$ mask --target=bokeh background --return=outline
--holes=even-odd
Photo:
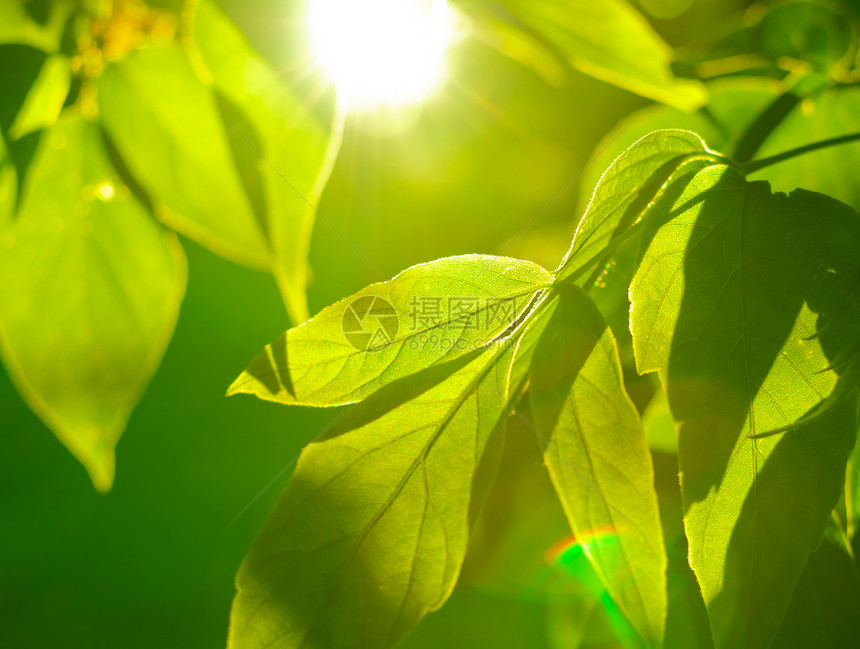
[[[26,407],[0,370],[0,645],[18,648],[208,648],[224,646],[235,572],[273,503],[287,483],[296,455],[331,419],[334,412],[278,406],[243,397],[224,398],[225,389],[258,351],[290,325],[271,277],[226,262],[185,239],[191,274],[177,329],[162,364],[117,448],[117,482],[109,495],[96,494],[83,468]],[[404,117],[402,128],[369,116],[351,118],[336,169],[321,203],[312,246],[310,298],[312,312],[378,279],[367,260],[387,277],[421,261],[462,253],[505,253],[554,267],[567,249],[587,188],[577,182],[601,138],[625,115],[646,104],[645,100],[574,72],[556,87],[475,39],[466,37],[450,52],[450,78],[433,99]],[[533,433],[515,426],[508,433],[508,450],[501,479],[479,528],[457,592],[443,610],[426,618],[403,647],[564,647],[570,640],[568,605],[591,586],[546,556],[569,532],[543,472]],[[287,76],[298,75],[305,61],[298,17],[302,4],[289,0],[222,0],[221,4],[270,62]],[[690,2],[648,0],[654,26],[674,46],[688,42],[745,3],[740,0],[699,0],[679,17],[658,20]],[[0,89],[26,85],[28,48],[0,46]],[[657,455],[658,477],[671,495],[676,474],[671,455]],[[15,92],[0,92],[0,121],[8,120]],[[616,646],[623,629],[590,640],[589,646]],[[662,512],[678,524],[680,514],[668,495]],[[675,579],[684,582],[683,549],[677,550],[682,562]],[[690,628],[701,616],[703,611],[689,610]]]

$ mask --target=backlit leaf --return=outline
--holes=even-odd
[[[824,196],[800,190],[788,195],[772,194],[767,183],[748,183],[727,167],[713,166],[671,185],[660,199],[646,228],[642,262],[631,287],[631,327],[639,372],[658,371],[679,431],[679,458],[690,559],[706,601],[716,647],[768,647],[776,634],[809,554],[818,544],[844,483],[845,464],[856,436],[855,409],[840,407],[819,420],[778,436],[755,440],[748,436],[797,421],[828,397],[837,381],[828,357],[849,343],[856,332],[825,326],[838,311],[860,263],[860,220],[852,209]]]
[[[332,649],[343,647],[383,648],[395,645],[425,614],[440,607],[451,594],[466,552],[473,508],[472,483],[490,437],[508,417],[506,388],[512,348],[501,346],[472,353],[390,384],[350,410],[324,440],[309,445],[301,455],[294,477],[240,569],[231,622],[229,647],[247,649],[313,647]]]
[[[568,277],[584,267],[611,242],[637,221],[672,175],[685,164],[695,159],[708,159],[709,152],[704,142],[694,133],[678,130],[664,130],[652,133],[637,141],[614,161],[599,180],[589,205],[579,224],[570,250],[559,272],[560,279]]]
[[[173,331],[185,285],[185,260],[176,238],[164,232],[123,185],[111,167],[97,126],[79,119],[61,121],[44,135],[29,173],[15,227],[0,236],[0,286],[0,347],[5,365],[22,397],[88,470],[96,488],[108,490],[114,477],[114,447],[133,409],[157,367]]]
[[[10,138],[17,139],[35,130],[48,127],[54,124],[59,116],[69,91],[71,73],[68,60],[63,56],[56,55],[46,58],[38,77],[29,92],[9,132]]]
[[[576,68],[588,74],[636,93],[664,103],[687,109],[695,108],[704,103],[706,98],[705,89],[699,82],[674,78],[670,65],[673,57],[672,50],[649,25],[645,19],[624,0],[604,0],[600,2],[585,0],[517,0],[504,3],[504,9],[510,14],[513,25]],[[469,13],[472,8],[469,3],[463,2],[463,10]],[[471,3],[479,9],[487,9],[479,3]]]
[[[231,260],[262,268],[270,267],[270,256],[264,227],[258,220],[244,191],[233,161],[225,129],[210,91],[197,77],[184,52],[174,45],[153,46],[132,53],[126,58],[108,66],[98,81],[99,105],[105,125],[124,160],[156,205],[158,217],[172,228]]]
[[[194,41],[203,62],[211,74],[214,87],[237,106],[247,117],[260,139],[258,151],[252,151],[263,185],[267,232],[273,252],[273,271],[283,293],[293,322],[299,324],[308,318],[305,294],[307,279],[307,258],[316,207],[334,160],[325,161],[330,134],[257,54],[252,51],[244,36],[211,1],[201,0],[194,13],[193,30]],[[247,133],[240,136],[244,140],[253,140]]]
[[[359,401],[389,383],[424,369],[459,357],[487,344],[512,324],[528,305],[533,295],[552,282],[552,275],[536,264],[508,258],[468,255],[443,259],[409,268],[391,280],[372,285],[322,311],[304,325],[291,329],[264,350],[230,388],[229,394],[252,394],[262,399],[283,403],[322,406],[332,406]]]
[[[48,52],[55,52],[59,46],[64,25],[74,6],[74,0],[54,0],[50,2],[38,3],[21,0],[3,0],[0,4],[0,43],[13,43],[27,45],[41,49]],[[37,4],[46,5],[46,15],[37,21],[31,13]]]
[[[547,445],[544,455],[549,472],[575,536],[612,597],[649,646],[662,646],[667,609],[666,573],[667,561],[654,483],[654,474],[647,442],[637,411],[626,393],[614,337],[589,297],[576,286],[563,286],[557,299],[550,303],[540,316],[549,320],[536,346],[530,370],[530,396],[535,423]]]

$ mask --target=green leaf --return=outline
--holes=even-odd
[[[664,185],[682,166],[695,159],[708,159],[714,156],[697,134],[679,130],[663,130],[646,135],[631,146],[610,165],[596,186],[592,199],[579,224],[571,247],[558,273],[560,279],[564,279],[582,270],[615,239],[636,222],[658,194]]]
[[[114,447],[133,409],[157,367],[173,331],[185,285],[185,258],[174,236],[164,233],[123,185],[110,164],[98,127],[79,118],[60,122],[44,134],[27,178],[19,214],[13,229],[0,236],[0,285],[0,348],[7,371],[26,402],[88,470],[96,488],[109,490],[114,476]]]
[[[748,183],[728,167],[713,166],[671,185],[659,200],[645,230],[642,262],[631,286],[631,326],[639,372],[659,371],[679,433],[679,460],[691,565],[696,573],[707,606],[716,647],[768,647],[777,631],[810,551],[817,547],[843,486],[845,464],[857,433],[853,407],[835,409],[829,416],[779,436],[756,440],[748,436],[798,421],[831,393],[837,378],[828,358],[849,343],[856,331],[825,326],[843,304],[860,262],[860,220],[852,209],[824,196],[800,190],[788,195],[772,194],[767,183]]]
[[[639,0],[648,13],[657,18],[662,19],[668,19],[675,18],[685,13],[693,4],[695,0]]]
[[[794,109],[765,142],[758,154],[757,158],[764,158],[815,142],[860,131],[860,87],[846,87],[826,90],[818,96],[807,99]],[[860,187],[852,175],[844,170],[855,168],[860,164],[860,142],[822,149],[784,162],[758,172],[756,176],[768,179],[776,190],[787,191],[800,187],[828,194],[860,210]]]
[[[357,402],[389,383],[434,365],[455,359],[487,344],[509,327],[527,307],[535,293],[551,284],[553,276],[538,265],[509,258],[469,255],[442,259],[410,268],[391,280],[372,285],[324,310],[302,326],[291,329],[264,350],[230,388],[228,394],[252,394],[262,399],[289,404],[331,406]]]
[[[773,645],[773,649],[789,649],[795,647],[814,647],[824,649],[841,649],[860,645],[860,619],[857,614],[860,609],[860,584],[856,567],[844,547],[826,538],[817,550],[812,553],[795,590],[789,610]]]
[[[4,139],[0,136],[0,248],[4,248],[3,239],[4,234],[12,227],[15,217],[18,184],[15,166],[6,147]]]
[[[818,3],[802,1],[789,3],[774,7],[764,15],[755,32],[754,43],[763,55],[776,62],[783,56],[809,62],[820,72],[827,72],[848,53],[852,37],[852,27],[846,17]]]
[[[719,79],[708,84],[709,98],[707,108],[691,113],[668,106],[650,105],[632,113],[606,134],[598,145],[589,165],[583,174],[581,182],[582,187],[596,187],[605,171],[617,158],[638,141],[656,131],[664,129],[681,129],[697,133],[712,150],[727,152],[734,151],[739,139],[756,119],[783,91],[781,84],[775,80],[750,78]],[[586,209],[591,198],[591,194],[583,194],[580,203],[582,210]]]
[[[678,448],[675,428],[667,398],[662,389],[658,389],[642,415],[643,426],[651,449],[664,453],[677,454]]]
[[[260,268],[270,268],[270,255],[264,225],[259,222],[245,193],[234,163],[226,133],[212,93],[197,77],[185,53],[174,45],[152,45],[108,66],[98,81],[98,100],[104,123],[125,163],[156,204],[157,215],[167,225],[228,259]]]
[[[856,443],[848,464],[844,494],[845,500],[845,506],[849,540],[854,543],[857,538],[857,529],[860,522],[860,424],[858,427],[858,442]],[[860,401],[857,401],[858,407],[860,407]]]
[[[38,4],[25,0],[3,0],[0,4],[0,43],[11,43],[27,45],[49,52],[55,52],[59,47],[64,26],[75,5],[74,0],[53,0],[49,2],[39,3],[46,6],[46,16],[38,21],[30,13],[33,5]]]
[[[706,100],[705,88],[698,81],[676,79],[671,70],[673,51],[649,25],[645,19],[624,0],[605,0],[599,3],[586,0],[514,0],[505,4],[505,10],[510,14],[509,22],[557,56],[583,72],[646,97],[688,110],[701,106]],[[481,20],[482,3],[476,3],[476,9],[463,1],[463,10]]]
[[[350,410],[324,441],[310,444],[301,455],[293,478],[239,571],[228,646],[235,648],[341,647],[386,648],[395,645],[426,613],[438,609],[451,594],[465,555],[473,515],[472,485],[490,436],[502,426],[507,416],[507,379],[512,353],[510,344],[472,353],[390,384]]]
[[[307,281],[307,259],[316,208],[334,162],[334,154],[327,154],[330,137],[338,138],[340,134],[330,134],[276,75],[274,71],[251,49],[246,39],[230,20],[210,1],[202,0],[196,7],[193,22],[193,39],[203,64],[210,73],[213,86],[244,113],[259,138],[259,148],[252,157],[262,180],[267,227],[273,253],[273,272],[283,293],[293,322],[298,324],[308,319],[305,291]],[[256,138],[240,132],[243,147]]]
[[[17,139],[36,130],[52,126],[57,120],[62,109],[70,88],[71,74],[67,57],[55,55],[46,59],[34,84],[31,88],[9,131],[9,137]]]
[[[649,646],[662,647],[667,609],[666,571],[667,562],[650,454],[638,413],[625,390],[615,339],[593,302],[579,287],[563,285],[558,296],[539,316],[548,319],[535,348],[530,371],[530,396],[535,423],[547,445],[544,456],[551,477],[573,531],[606,586],[608,592]]]

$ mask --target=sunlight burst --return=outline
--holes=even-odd
[[[350,109],[364,109],[382,106],[400,106],[418,103],[426,98],[439,84],[446,74],[445,54],[452,37],[452,15],[445,0],[310,0],[309,23],[313,50],[317,61],[335,85],[340,100]]]

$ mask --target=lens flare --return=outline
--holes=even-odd
[[[452,14],[445,0],[310,0],[308,18],[313,52],[317,62],[335,85],[340,101],[350,109],[362,110],[377,107],[391,107],[419,103],[432,93],[446,75],[445,56],[452,39]]]
[[[591,565],[589,558],[598,553],[607,554],[620,551],[618,530],[612,526],[595,529],[581,535],[567,538],[554,545],[545,554],[546,562],[572,577],[592,594],[602,606],[606,618],[620,647],[630,647],[639,646],[635,631],[602,583],[599,577]]]

